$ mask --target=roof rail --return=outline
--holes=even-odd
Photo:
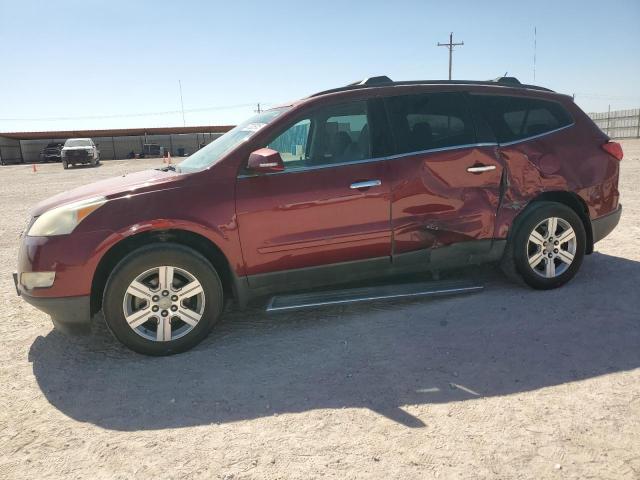
[[[505,76],[490,80],[483,81],[471,80],[425,80],[403,81],[394,82],[387,76],[376,76],[367,78],[363,80],[349,84],[345,86],[326,90],[312,94],[310,97],[314,97],[327,94],[365,88],[371,88],[385,86],[433,85],[472,85],[495,86],[518,88],[541,91],[552,92],[554,91],[544,87],[532,85],[523,84],[515,77],[509,77]]]
[[[492,80],[489,80],[489,82],[493,82],[501,84],[517,86],[521,86],[523,84],[515,77],[502,76]]]
[[[346,85],[349,86],[368,86],[384,84],[393,83],[393,81],[387,76],[377,76],[373,77],[369,77],[361,81],[357,81],[353,83]]]

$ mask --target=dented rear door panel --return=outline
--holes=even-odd
[[[395,255],[425,249],[437,248],[459,242],[493,238],[497,211],[500,201],[503,164],[494,144],[477,145],[439,150],[409,154],[390,161],[393,180],[391,210],[393,238],[393,250]],[[466,170],[475,166],[487,166],[495,168],[481,173],[472,173]]]

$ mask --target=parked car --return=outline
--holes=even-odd
[[[61,151],[61,157],[64,170],[70,166],[74,166],[78,164],[88,164],[95,166],[99,164],[99,150],[91,138],[73,138],[66,141]]]
[[[291,104],[257,114],[175,166],[140,172],[84,186],[41,202],[34,209],[22,242],[15,283],[25,300],[51,315],[56,326],[68,330],[88,330],[91,316],[102,309],[107,325],[117,339],[135,351],[158,356],[184,351],[203,339],[220,318],[225,300],[233,299],[242,308],[251,298],[371,278],[499,261],[508,274],[539,290],[561,287],[576,274],[584,258],[618,223],[621,213],[618,188],[619,163],[623,155],[619,144],[611,141],[568,96],[506,78],[490,81],[428,81],[394,82],[383,76],[319,93]]]
[[[143,144],[143,149],[140,155],[140,158],[150,157],[157,158],[164,157],[165,151],[164,147],[157,144]]]
[[[63,147],[63,144],[54,142],[55,143],[50,143],[41,151],[40,155],[40,159],[42,162],[57,161],[61,161],[61,151]]]

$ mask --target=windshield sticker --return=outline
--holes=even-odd
[[[251,123],[247,125],[240,131],[243,131],[256,132],[262,128],[267,124],[265,123]]]

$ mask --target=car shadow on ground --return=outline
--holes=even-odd
[[[560,290],[541,292],[510,284],[491,266],[472,271],[487,287],[483,293],[458,297],[354,305],[270,315],[258,309],[228,314],[207,340],[190,352],[166,358],[143,357],[119,346],[103,328],[93,337],[69,338],[55,331],[34,341],[29,356],[37,382],[51,404],[70,417],[107,428],[126,431],[169,428],[229,422],[280,414],[303,412],[315,409],[367,408],[409,427],[424,427],[424,421],[405,412],[405,405],[451,402],[518,393],[640,367],[640,296],[636,290],[640,276],[640,262],[597,253],[586,258],[579,276]]]

